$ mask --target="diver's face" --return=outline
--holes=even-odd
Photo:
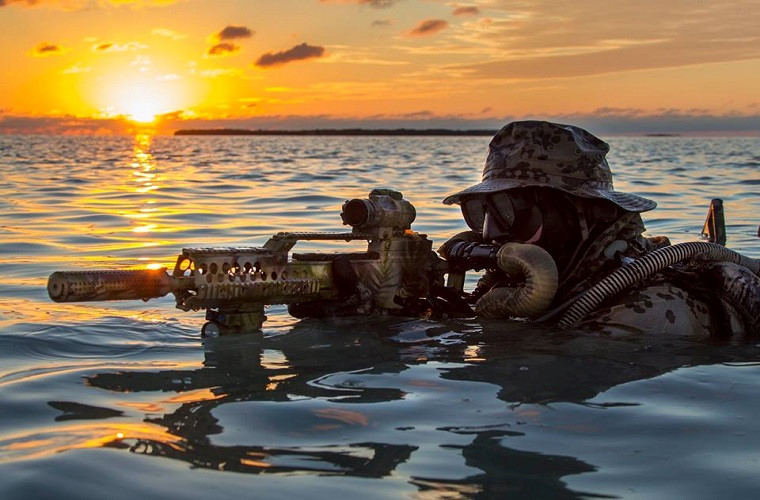
[[[468,198],[462,201],[461,206],[465,220],[470,228],[483,234],[483,240],[501,242],[514,241],[526,243],[535,243],[541,238],[543,231],[543,216],[540,204],[540,194],[538,188],[522,188],[481,196]]]
[[[529,187],[463,199],[461,205],[465,220],[470,228],[482,234],[485,241],[500,244],[511,242],[530,243],[541,247],[551,254],[561,269],[567,264],[582,241],[578,209],[571,196],[550,188]]]

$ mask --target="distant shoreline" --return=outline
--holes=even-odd
[[[498,130],[463,130],[441,129],[353,129],[319,129],[301,130],[227,129],[182,129],[174,132],[175,136],[221,135],[230,136],[234,135],[275,136],[493,136]]]

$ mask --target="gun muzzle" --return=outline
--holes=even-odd
[[[54,302],[71,302],[150,299],[164,296],[172,290],[172,278],[163,268],[152,270],[107,270],[60,272],[54,272],[49,278],[47,288],[49,296]]]

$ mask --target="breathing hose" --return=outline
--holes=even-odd
[[[475,305],[475,311],[479,316],[492,318],[507,317],[533,317],[545,311],[552,301],[558,288],[558,273],[556,265],[550,254],[542,248],[532,244],[512,243],[506,243],[500,247],[496,256],[498,267],[510,276],[523,277],[524,285],[517,287],[501,287],[492,289],[480,298]]]
[[[616,270],[582,294],[578,300],[566,311],[558,323],[561,327],[569,327],[577,323],[599,306],[603,301],[670,266],[696,256],[700,255],[710,261],[735,263],[745,267],[752,271],[755,275],[760,275],[760,260],[748,257],[714,243],[700,242],[686,242],[658,249]]]

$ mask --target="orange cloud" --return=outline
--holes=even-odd
[[[186,34],[176,32],[172,30],[165,28],[156,28],[151,31],[151,34],[167,38],[174,40],[178,40],[186,38]]]
[[[0,0],[0,7],[2,7],[14,4],[28,7],[43,6],[56,7],[65,10],[77,10],[83,8],[88,2],[85,0]],[[136,7],[143,7],[168,5],[176,2],[176,0],[107,0],[98,3],[102,5],[107,3],[115,6],[126,5],[130,5]]]
[[[756,44],[747,44],[740,40],[660,40],[633,45],[624,45],[607,48],[602,47],[582,53],[538,56],[514,56],[508,59],[451,67],[454,69],[467,71],[469,77],[483,79],[543,79],[587,76],[626,71],[674,67],[731,61],[751,60],[760,58],[760,47]]]
[[[698,8],[688,9],[677,3],[652,0],[641,1],[620,9],[610,10],[605,0],[590,0],[571,4],[558,16],[546,15],[556,8],[556,3],[549,0],[533,0],[529,6],[520,10],[504,4],[492,4],[489,10],[506,12],[503,16],[495,15],[489,23],[474,23],[466,29],[461,39],[493,52],[490,61],[466,65],[473,70],[470,77],[499,78],[547,78],[584,76],[632,70],[676,67],[708,63],[760,59],[760,38],[755,17],[746,14],[757,10],[757,0],[738,0],[728,3],[705,3]]]
[[[54,55],[58,55],[63,53],[63,48],[56,44],[47,42],[42,42],[33,49],[31,53],[33,57],[45,57]]]
[[[362,6],[366,5],[375,8],[387,8],[391,6],[399,0],[320,0],[321,3],[349,4],[362,5]]]
[[[244,26],[228,25],[208,38],[213,45],[206,52],[206,56],[218,57],[230,55],[240,50],[240,46],[231,41],[236,40],[251,38],[255,32]]]
[[[207,50],[207,55],[212,56],[226,56],[238,51],[240,47],[230,42],[222,42],[214,45]]]
[[[462,6],[454,9],[452,13],[453,15],[457,16],[476,15],[480,13],[479,8],[475,6]]]
[[[407,32],[406,35],[411,37],[428,36],[439,32],[448,26],[448,22],[444,20],[436,19],[421,20],[415,27]]]
[[[99,42],[92,46],[92,50],[95,52],[120,52],[135,51],[148,48],[148,46],[144,44],[137,42],[129,42],[122,44],[110,42]]]
[[[283,51],[272,53],[266,53],[259,57],[254,64],[259,67],[264,68],[278,66],[294,61],[310,59],[323,57],[325,51],[324,47],[318,46],[314,46],[303,43]]]
[[[0,134],[56,134],[79,135],[83,134],[94,135],[120,135],[129,132],[129,123],[122,118],[112,118],[106,119],[74,117],[69,115],[44,117],[8,115],[0,112]]]
[[[233,40],[238,39],[249,38],[255,33],[248,28],[244,26],[234,26],[230,25],[225,27],[216,34],[217,40]]]
[[[37,4],[39,0],[0,0],[0,7],[6,6],[12,4],[25,4],[28,6],[32,6]]]

